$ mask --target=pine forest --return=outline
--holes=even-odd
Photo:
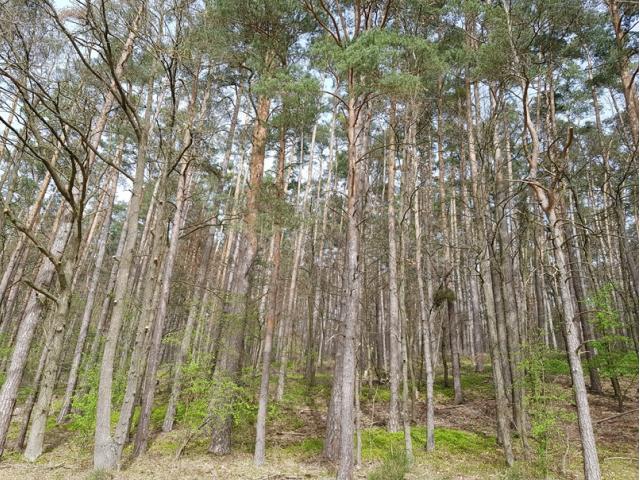
[[[1,0],[0,11],[0,478],[5,479],[443,480],[638,479],[638,239],[639,207],[638,4],[636,0]]]

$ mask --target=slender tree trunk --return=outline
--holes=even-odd
[[[301,260],[304,258],[304,254],[305,246],[303,241],[304,229],[299,228],[294,249],[294,255],[291,278],[288,294],[288,304],[282,327],[283,336],[279,343],[279,365],[278,380],[276,394],[277,401],[282,401],[286,376],[289,351],[288,345],[290,340],[293,324],[295,295]],[[311,185],[313,178],[312,169],[314,158],[314,153],[316,138],[317,125],[314,125],[312,135],[310,150],[310,156],[308,168],[307,183],[303,197],[301,211],[306,213],[307,204],[310,200]],[[301,164],[304,151],[301,149]]]
[[[120,332],[125,310],[128,283],[133,263],[133,256],[138,230],[138,223],[144,183],[144,173],[146,161],[148,136],[151,116],[151,107],[148,101],[145,126],[138,141],[138,149],[132,193],[127,211],[126,222],[127,235],[119,262],[118,272],[116,278],[112,303],[113,307],[108,332],[105,341],[99,377],[98,396],[96,411],[96,422],[94,454],[94,469],[114,470],[117,466],[119,461],[118,449],[112,437],[110,423],[112,407],[112,391],[114,364],[116,351],[120,338]],[[149,93],[148,100],[152,97]]]
[[[347,234],[345,250],[345,260],[342,310],[341,315],[343,319],[342,370],[342,376],[335,381],[341,381],[340,415],[341,417],[339,451],[339,462],[337,480],[350,480],[352,476],[353,462],[354,406],[355,378],[355,336],[361,290],[361,277],[358,271],[358,257],[360,250],[358,226],[361,215],[361,186],[363,173],[363,165],[358,160],[358,153],[356,149],[357,121],[356,98],[352,95],[348,101],[347,129],[348,145],[348,177],[347,181],[348,189],[346,210],[347,218]],[[365,113],[360,111],[361,116]]]
[[[545,189],[537,182],[538,172],[539,141],[537,131],[530,118],[528,107],[528,100],[525,95],[523,103],[525,125],[533,143],[528,157],[530,185],[540,206],[547,218],[551,232],[551,241],[554,251],[555,264],[560,276],[559,287],[562,304],[564,331],[574,393],[578,414],[578,422],[582,446],[585,480],[599,480],[601,476],[589,407],[586,386],[582,366],[579,355],[580,344],[577,327],[575,323],[575,314],[572,296],[569,285],[571,273],[567,263],[563,247],[565,239],[557,215],[558,204],[561,200],[553,189],[549,190]],[[572,140],[572,130],[570,130],[569,137],[565,146],[562,160],[566,162],[566,156]],[[526,92],[526,86],[522,89]]]
[[[153,332],[154,321],[160,296],[159,291],[161,287],[160,275],[165,251],[166,238],[164,234],[166,218],[165,184],[168,166],[166,162],[156,182],[157,205],[155,209],[155,217],[150,218],[151,227],[148,229],[153,240],[146,256],[151,258],[144,272],[145,279],[141,302],[142,310],[136,322],[132,322],[132,326],[137,327],[132,331],[133,341],[130,350],[129,364],[125,389],[115,430],[114,437],[118,459],[121,457],[125,444],[129,438],[129,433],[135,405],[139,399],[140,389],[146,367],[149,347]],[[126,353],[121,356],[126,357]]]
[[[269,300],[265,323],[264,345],[262,354],[261,379],[256,426],[256,440],[254,454],[254,463],[261,466],[265,460],[266,434],[266,422],[269,393],[269,383],[271,356],[274,330],[278,309],[278,282],[280,273],[281,245],[282,236],[281,232],[280,219],[275,219],[272,235],[273,244],[272,265],[269,282]],[[285,191],[285,132],[283,127],[280,133],[280,140],[276,182],[277,194],[280,200],[284,199]]]
[[[35,374],[34,375],[32,386],[32,390],[24,406],[24,418],[16,444],[16,448],[19,450],[23,450],[25,446],[25,442],[28,431],[33,410],[40,387],[43,373],[46,363],[48,354],[50,349],[50,342],[47,342],[43,347]]]
[[[103,299],[96,326],[94,337],[91,344],[87,361],[84,368],[80,385],[84,392],[88,386],[86,382],[89,372],[96,364],[100,342],[103,337],[103,332],[105,323],[109,314],[118,271],[118,262],[114,261],[111,268],[109,279],[107,284],[106,293]],[[127,234],[127,226],[125,222],[122,228],[118,242],[114,258],[121,258],[126,240]]]
[[[481,270],[482,282],[485,299],[485,304],[491,361],[495,395],[496,397],[496,411],[498,440],[502,445],[505,455],[506,461],[509,466],[513,465],[514,460],[509,422],[509,411],[508,402],[505,392],[505,388],[503,376],[503,368],[500,359],[497,328],[497,321],[495,313],[493,294],[493,286],[491,280],[491,269],[489,257],[490,253],[489,247],[487,246],[484,257],[481,262]]]
[[[390,390],[389,415],[387,422],[388,431],[395,432],[400,431],[399,392],[401,373],[401,352],[400,313],[398,293],[397,263],[398,264],[395,201],[396,146],[394,129],[395,125],[395,104],[391,103],[390,124],[387,135],[387,174],[388,178],[387,191],[387,215],[389,256],[388,257],[389,279],[389,318],[390,336],[389,343],[390,359],[389,368]]]
[[[590,389],[593,394],[603,394],[599,372],[595,363],[596,351],[592,342],[596,340],[591,316],[589,313],[590,308],[586,296],[586,274],[584,271],[581,253],[576,244],[577,240],[577,232],[575,222],[574,215],[570,215],[570,226],[571,230],[567,236],[567,247],[570,264],[572,286],[578,309],[577,315],[578,315],[582,329],[590,380]]]
[[[112,207],[114,201],[118,175],[115,169],[112,174],[111,181],[104,199],[104,220],[98,240],[98,248],[84,308],[80,329],[74,352],[64,396],[62,406],[57,418],[57,423],[61,424],[69,413],[77,381],[83,351],[91,320],[106,250],[108,237],[110,232]],[[122,154],[122,145],[116,157],[120,158]]]
[[[162,431],[167,432],[173,430],[177,405],[181,390],[183,365],[188,356],[192,341],[193,331],[194,325],[199,313],[200,307],[197,302],[199,295],[196,290],[191,299],[191,303],[179,351],[174,363],[174,369],[170,396],[168,401],[167,410],[163,422]],[[206,278],[209,271],[209,267],[211,255],[213,248],[213,235],[208,233],[205,245],[203,258],[199,265],[198,272],[195,282],[196,286],[206,285]]]
[[[192,142],[191,130],[196,116],[196,106],[198,91],[197,83],[194,83],[191,93],[188,110],[188,119],[181,144],[183,149],[176,165],[179,175],[176,196],[175,210],[171,225],[169,243],[162,270],[162,275],[160,281],[159,298],[146,365],[146,371],[142,383],[140,415],[134,443],[134,456],[138,456],[147,450],[152,408],[156,389],[156,375],[161,359],[161,344],[165,326],[172,279],[178,248],[181,230],[185,222],[189,207],[189,198],[191,189],[192,171],[190,164],[192,157],[187,149]],[[161,175],[169,176],[172,171],[162,169]],[[202,105],[203,111],[206,106],[208,97],[205,97]]]
[[[518,321],[518,313],[523,309],[518,307],[517,297],[524,301],[523,295],[516,295],[514,267],[514,257],[517,253],[512,254],[510,246],[515,244],[513,219],[511,213],[511,190],[508,183],[504,178],[503,170],[508,164],[511,159],[504,160],[497,126],[500,122],[496,122],[496,126],[493,130],[494,166],[495,174],[497,206],[495,213],[498,227],[496,231],[500,248],[500,267],[502,275],[503,299],[505,323],[506,351],[504,352],[508,362],[511,390],[513,417],[517,429],[524,446],[527,447],[526,436],[527,438],[524,399],[524,384],[521,378],[521,364],[522,360],[520,350],[521,339],[519,334]],[[494,113],[497,109],[497,101],[498,93],[493,93],[491,102]]]
[[[458,346],[458,325],[455,305],[453,299],[447,299],[447,316],[450,348],[452,361],[452,371],[454,391],[454,404],[460,404],[464,402],[462,391],[461,383],[460,364]]]
[[[68,317],[72,295],[71,282],[76,264],[81,239],[74,234],[61,261],[62,266],[58,276],[60,287],[57,300],[57,306],[54,316],[51,345],[37,398],[32,415],[32,422],[23,456],[30,461],[35,461],[41,454],[43,449],[45,429],[59,367],[62,352],[66,321]],[[69,223],[74,223],[73,219]]]
[[[629,61],[625,52],[625,37],[627,34],[623,28],[621,16],[618,3],[618,0],[605,0],[608,7],[615,36],[615,40],[619,51],[616,57],[618,60],[618,66],[622,83],[625,100],[627,107],[628,121],[631,128],[632,137],[636,150],[639,142],[638,123],[639,108],[638,107],[638,98],[634,81],[635,77],[630,68]]]
[[[17,333],[9,365],[7,369],[4,382],[0,391],[0,455],[3,451],[18,391],[23,375],[35,330],[41,318],[44,305],[44,300],[39,292],[34,290],[29,294],[27,303]],[[61,215],[57,228],[54,232],[50,249],[51,254],[57,257],[61,257],[66,247],[72,228],[72,223],[66,219],[67,215],[63,212],[69,207],[62,205],[59,210]],[[40,266],[34,284],[45,288],[52,282],[56,268],[49,259],[45,257]]]
[[[564,318],[564,328],[576,405],[578,412],[578,421],[581,439],[584,464],[584,473],[587,480],[600,480],[600,471],[587,394],[582,367],[578,351],[580,347],[575,319],[575,314],[569,284],[571,274],[567,264],[563,248],[564,240],[563,233],[555,212],[555,208],[551,208],[547,213],[549,223],[552,229],[552,242],[556,264],[561,276],[559,286]]]
[[[149,433],[151,411],[155,394],[157,368],[160,362],[160,349],[167,313],[167,308],[170,292],[171,283],[179,241],[180,230],[184,223],[188,209],[188,200],[191,184],[191,172],[188,159],[184,159],[181,166],[176,196],[176,206],[171,229],[168,249],[165,259],[162,273],[159,303],[155,319],[150,349],[147,362],[145,376],[143,380],[142,401],[139,421],[134,444],[134,455],[138,455],[146,451]],[[190,133],[187,129],[183,145],[188,145]]]
[[[227,327],[228,343],[225,349],[224,356],[217,362],[215,375],[217,380],[234,382],[239,372],[243,349],[244,323],[246,319],[246,304],[249,287],[249,273],[257,251],[257,241],[256,228],[258,195],[261,186],[264,166],[265,150],[267,139],[267,123],[271,102],[270,98],[262,96],[258,99],[257,108],[257,115],[252,137],[252,150],[251,154],[249,188],[247,194],[247,202],[244,218],[244,230],[241,234],[240,250],[236,259],[231,304],[233,320],[236,324]],[[231,445],[231,437],[232,419],[230,415],[226,414],[214,414],[212,439],[209,449],[210,453],[225,454],[230,453]],[[231,399],[216,398],[222,402],[227,402]]]
[[[413,196],[413,207],[415,231],[415,240],[416,244],[415,251],[416,272],[420,319],[423,325],[423,345],[426,388],[426,435],[425,450],[432,451],[435,447],[435,441],[434,434],[435,426],[434,405],[435,401],[433,387],[434,381],[433,360],[431,351],[432,337],[431,321],[425,293],[422,253],[422,227],[420,211],[420,196],[418,191]],[[427,186],[425,196],[429,199],[425,204],[425,210],[424,215],[428,218],[430,211],[430,187]],[[431,164],[430,157],[426,168],[427,176],[427,182],[431,180]],[[418,158],[414,156],[413,161],[417,168]],[[426,274],[427,282],[431,281],[430,274]]]
[[[10,281],[15,278],[14,271],[25,252],[27,247],[27,236],[21,235],[13,251],[0,280],[0,306],[6,306],[4,299],[10,287]],[[25,223],[28,229],[32,231],[35,229],[40,217],[40,210],[51,180],[51,174],[47,172],[41,184],[40,189],[33,204],[29,210]],[[51,160],[52,165],[55,166],[61,149],[57,148]],[[5,308],[5,323],[8,318],[7,313]]]

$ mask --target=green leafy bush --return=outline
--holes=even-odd
[[[550,470],[554,446],[562,445],[565,436],[562,427],[562,423],[568,421],[574,421],[575,413],[565,411],[561,406],[570,403],[572,399],[571,392],[550,381],[550,377],[558,374],[561,368],[560,360],[556,359],[544,344],[530,344],[523,347],[523,359],[519,367],[523,372],[523,381],[525,385],[525,399],[527,412],[529,416],[531,428],[530,435],[535,440],[536,458],[537,466],[546,476]],[[566,365],[566,360],[562,363]]]
[[[633,377],[638,375],[638,357],[632,347],[630,337],[621,334],[623,327],[619,312],[614,308],[613,295],[615,295],[615,285],[608,283],[594,293],[589,299],[590,306],[594,312],[593,324],[595,328],[597,339],[591,342],[598,354],[592,359],[592,365],[599,369],[603,375],[612,378],[627,376]]]
[[[85,381],[87,385],[85,393],[75,396],[73,403],[73,408],[69,416],[69,420],[68,428],[78,433],[78,437],[80,441],[84,441],[93,437],[95,429],[97,401],[98,397],[99,370],[97,366],[88,371],[87,377]],[[126,384],[126,378],[122,375],[116,375],[114,379],[112,393],[112,405],[120,405],[124,396],[124,392]],[[117,421],[119,414],[119,410],[113,407],[111,418],[111,423],[113,424]]]

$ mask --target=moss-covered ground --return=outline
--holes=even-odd
[[[541,423],[546,429],[546,443],[534,434],[527,439],[528,450],[524,450],[522,440],[513,435],[517,459],[515,466],[508,468],[495,437],[495,407],[490,369],[475,373],[470,363],[464,363],[462,382],[465,399],[464,405],[454,405],[452,387],[443,385],[442,376],[438,377],[435,387],[436,399],[435,451],[425,452],[424,395],[420,386],[411,406],[413,461],[409,462],[405,455],[405,441],[403,432],[387,432],[385,425],[389,394],[387,386],[365,380],[360,391],[361,416],[360,425],[361,462],[356,471],[357,478],[376,480],[425,479],[443,480],[498,479],[582,479],[580,448],[566,369],[560,361],[551,357],[548,362],[547,392],[551,392],[543,413],[553,416],[553,421]],[[124,468],[115,474],[92,471],[92,438],[81,430],[89,428],[81,422],[61,427],[50,421],[45,454],[34,464],[25,463],[18,452],[12,450],[12,440],[0,464],[0,479],[168,479],[262,479],[267,480],[333,478],[334,468],[322,458],[324,426],[330,389],[329,375],[318,374],[314,387],[309,388],[300,375],[292,375],[288,378],[284,398],[280,403],[272,402],[269,410],[267,464],[258,468],[252,462],[254,406],[249,396],[242,414],[237,417],[233,440],[234,450],[230,456],[215,457],[207,453],[207,431],[198,432],[180,425],[171,433],[159,433],[167,397],[161,394],[151,416],[156,431],[147,453],[136,459],[130,458],[130,448],[125,450]],[[590,397],[604,479],[621,480],[638,478],[638,412],[611,418],[616,412],[616,401],[609,395]],[[628,409],[637,408],[637,385],[632,378],[628,384]],[[13,423],[10,434],[14,439],[17,434],[18,423]],[[248,379],[247,389],[255,388],[254,380]],[[541,429],[534,417],[531,427]]]

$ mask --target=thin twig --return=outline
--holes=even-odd
[[[596,424],[602,423],[612,419],[632,413],[637,412],[639,408],[634,408],[634,409],[620,413],[616,414],[594,422]]]

